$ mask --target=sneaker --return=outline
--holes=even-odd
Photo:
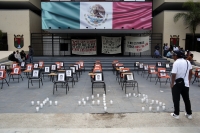
[[[188,115],[186,112],[185,115],[188,119],[192,119],[192,115]]]
[[[171,113],[171,116],[176,119],[179,119],[179,115],[177,115],[173,113]]]

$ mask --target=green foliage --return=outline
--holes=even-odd
[[[185,13],[179,13],[175,14],[174,18],[174,22],[176,22],[181,18],[182,18],[184,23],[187,27],[188,28],[189,28],[193,35],[194,37],[196,30],[197,27],[200,23],[200,2],[193,2],[193,0],[190,0],[186,2],[183,5],[183,7],[187,9],[187,12]]]

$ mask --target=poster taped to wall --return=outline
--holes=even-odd
[[[77,39],[73,39],[71,40],[72,46],[72,54],[83,55],[96,55],[96,39],[81,40]]]
[[[143,52],[149,50],[149,36],[145,37],[136,37],[126,36],[126,40],[125,49],[126,52],[137,53]]]
[[[102,53],[107,54],[116,54],[121,53],[121,37],[106,37],[102,36]]]

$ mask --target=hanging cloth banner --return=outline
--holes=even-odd
[[[143,52],[149,50],[149,36],[147,37],[136,37],[126,36],[125,52],[138,53]]]
[[[96,55],[96,39],[81,40],[77,39],[73,39],[71,40],[72,48],[72,54],[83,55]]]
[[[121,37],[106,37],[102,36],[102,53],[107,54],[116,54],[121,53]]]

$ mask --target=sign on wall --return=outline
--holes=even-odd
[[[116,54],[121,53],[121,37],[106,37],[102,36],[102,53],[107,54]]]
[[[96,39],[81,40],[77,39],[73,39],[71,40],[72,48],[72,54],[83,55],[96,55]]]
[[[135,37],[128,36],[124,37],[126,38],[125,50],[126,52],[137,53],[143,52],[149,50],[149,36],[147,37]]]
[[[24,40],[23,35],[14,35],[14,44],[15,48],[19,49],[23,48],[24,44]]]

